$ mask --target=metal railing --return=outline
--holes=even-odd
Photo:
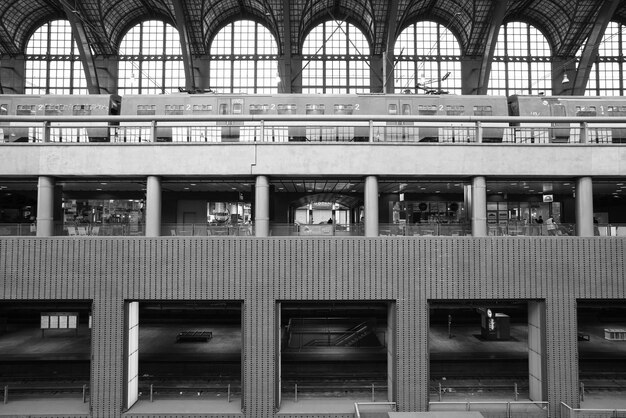
[[[50,142],[65,143],[84,143],[90,140],[117,144],[132,143],[211,143],[236,142],[351,142],[455,143],[554,144],[615,144],[626,143],[626,119],[617,117],[550,117],[484,116],[427,116],[417,115],[403,116],[381,115],[178,115],[148,116],[4,116],[0,117],[0,142],[11,143],[17,139],[17,131],[21,141],[36,143]]]
[[[191,397],[195,399],[199,397],[212,395],[221,396],[222,393],[226,394],[225,400],[230,403],[235,395],[242,390],[238,387],[234,387],[230,384],[222,385],[174,385],[150,384],[139,388],[140,396],[147,396],[150,402],[154,402],[156,398],[164,399]]]
[[[460,391],[498,391],[499,394],[505,394],[510,393],[514,401],[518,402],[521,389],[527,392],[528,386],[523,384],[519,385],[516,383],[509,384],[501,383],[489,383],[485,384],[481,383],[477,385],[456,384],[448,382],[444,385],[439,383],[435,390],[437,391],[438,397],[438,402],[443,402],[444,393],[448,393]]]
[[[549,418],[549,406],[548,402],[521,401],[512,402],[494,401],[461,401],[457,402],[429,402],[429,411],[480,411],[485,418]]]
[[[9,393],[12,399],[16,397],[31,398],[41,397],[38,395],[46,394],[54,396],[58,396],[70,394],[81,393],[83,403],[87,402],[87,399],[89,391],[89,386],[84,384],[80,386],[63,385],[45,386],[36,386],[4,385],[3,390],[3,403],[6,404],[9,402]]]
[[[449,223],[391,224],[380,223],[379,228],[379,236],[472,236],[471,225],[467,223]],[[364,225],[359,223],[355,224],[326,224],[312,225],[284,223],[271,223],[269,236],[364,236]],[[161,225],[161,236],[255,236],[254,224],[238,225],[214,225],[201,223],[187,224],[170,223]],[[125,236],[145,236],[145,224],[112,224],[97,224],[55,225],[55,236],[83,236],[102,237]],[[528,224],[516,221],[488,225],[488,236],[551,236],[546,225]],[[36,223],[0,223],[0,236],[36,236]],[[594,224],[595,236],[610,237],[626,237],[626,224]],[[576,236],[576,224],[559,224],[555,236]]]
[[[361,412],[366,412],[365,410],[369,410],[367,412],[372,412],[372,410],[376,412],[384,412],[382,413],[390,412],[394,412],[397,410],[397,406],[396,402],[355,402],[355,418],[361,418]],[[388,414],[383,415],[388,417]]]
[[[332,384],[320,386],[316,385],[298,385],[297,382],[294,386],[294,401],[298,403],[298,397],[305,393],[309,395],[314,393],[318,393],[324,396],[334,396],[327,394],[333,390],[338,391],[342,391],[342,393],[351,392],[356,392],[369,393],[372,402],[376,402],[376,391],[384,393],[386,398],[386,394],[388,387],[385,385],[379,385],[377,386],[373,383],[366,385],[351,385],[347,384],[343,385],[332,385]]]
[[[572,408],[565,403],[561,402],[560,407],[560,418],[626,418],[626,409],[592,409]]]

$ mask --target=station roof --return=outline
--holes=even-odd
[[[241,19],[255,20],[267,27],[276,37],[281,55],[300,54],[301,46],[308,32],[321,22],[327,20],[345,20],[359,27],[370,42],[372,54],[377,54],[393,49],[393,41],[406,26],[416,21],[427,20],[435,21],[450,29],[457,37],[465,56],[482,56],[492,28],[511,21],[521,21],[529,23],[541,30],[551,44],[554,56],[573,56],[591,34],[599,21],[626,22],[626,3],[615,0],[389,0],[179,0],[72,0],[17,0],[0,2],[0,55],[6,57],[24,55],[29,36],[42,24],[55,19],[76,19],[84,28],[86,40],[95,56],[116,56],[122,38],[134,25],[143,20],[164,20],[186,34],[191,55],[208,55],[210,41],[225,24]]]

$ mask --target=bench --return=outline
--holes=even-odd
[[[208,331],[192,330],[186,330],[178,333],[176,339],[176,343],[183,342],[208,342],[212,337],[212,332]]]

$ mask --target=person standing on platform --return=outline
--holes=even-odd
[[[557,234],[557,225],[553,217],[551,215],[546,221],[546,226],[548,234],[548,235],[552,236],[556,236]]]

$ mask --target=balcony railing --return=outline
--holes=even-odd
[[[582,117],[520,117],[498,116],[440,116],[342,115],[216,115],[197,116],[170,115],[158,116],[0,116],[0,143],[12,143],[19,135],[20,141],[35,143],[53,142],[64,143],[79,143],[90,142],[90,136],[97,132],[97,142],[116,144],[179,143],[268,142],[290,142],[299,143],[316,142],[425,143],[457,143],[461,144],[484,143],[519,144],[621,144],[625,142],[626,122],[623,118],[605,117],[586,118]]]
[[[270,236],[313,237],[334,236],[365,236],[365,228],[363,224],[311,224],[271,223],[270,228]],[[379,227],[379,236],[427,236],[472,236],[471,223],[453,223],[387,224],[381,223]],[[215,236],[255,236],[254,224],[236,225],[216,225],[200,223],[172,223],[161,225],[161,236],[194,236],[198,237]],[[57,224],[54,229],[55,236],[98,237],[133,236],[145,236],[145,224],[91,224],[65,225]],[[576,224],[558,224],[556,231],[552,235],[545,224],[529,224],[514,221],[488,225],[488,236],[576,236]],[[0,223],[0,236],[37,236],[35,223]],[[594,224],[594,235],[604,237],[626,237],[626,224]]]

